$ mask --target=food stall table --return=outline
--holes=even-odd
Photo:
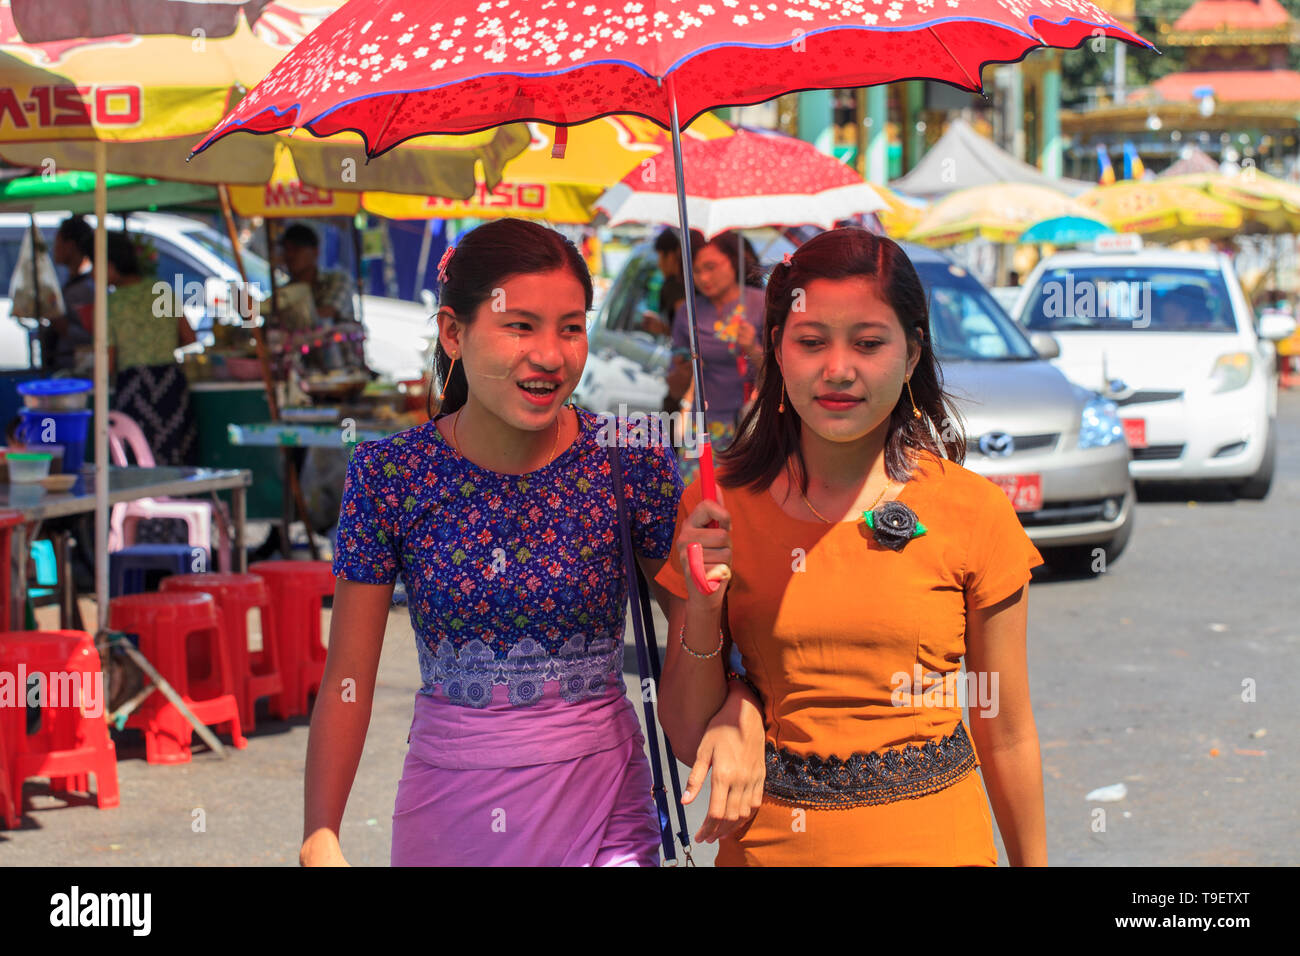
[[[109,505],[147,498],[193,496],[229,489],[232,495],[233,545],[236,571],[245,572],[247,567],[244,537],[246,488],[252,483],[252,473],[245,469],[216,469],[185,467],[110,467],[109,472]],[[93,480],[89,473],[84,472],[69,493],[47,493],[33,497],[39,486],[23,485],[0,485],[0,511],[11,510],[20,513],[24,520],[10,535],[9,573],[12,597],[8,630],[23,630],[28,545],[28,526],[47,519],[94,512],[95,503]],[[101,618],[107,609],[99,609]]]
[[[359,422],[346,426],[342,424],[303,424],[282,422],[228,424],[229,443],[236,446],[336,448],[355,445],[360,442],[378,440],[402,430],[403,426]]]

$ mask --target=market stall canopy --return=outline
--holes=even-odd
[[[909,173],[889,183],[890,187],[906,194],[927,199],[936,199],[962,189],[1005,183],[1017,183],[1048,188],[1074,196],[1081,194],[1095,185],[1084,181],[1063,178],[1054,180],[1035,167],[1018,159],[978,133],[964,120],[956,119]]]
[[[75,214],[85,214],[93,211],[95,183],[95,174],[84,172],[65,172],[51,177],[42,174],[19,177],[0,183],[0,212],[23,212],[66,211]],[[216,187],[186,183],[175,183],[110,174],[106,178],[108,211],[113,212],[154,209],[170,206],[217,202]]]
[[[1243,218],[1241,232],[1253,234],[1288,234],[1300,232],[1300,186],[1264,173],[1252,167],[1233,175],[1216,172],[1169,177],[1160,181],[1196,189],[1216,199],[1240,208]]]
[[[1127,180],[1093,189],[1079,197],[1079,203],[1119,232],[1137,232],[1150,241],[1163,242],[1185,239],[1222,237],[1239,232],[1244,218],[1241,209],[1187,186],[1160,180],[1144,181]]]
[[[968,188],[941,199],[928,208],[906,239],[938,249],[982,238],[995,243],[1016,243],[1027,229],[1045,219],[1065,216],[1088,217],[1088,212],[1070,197],[1055,189],[1019,183],[1001,183]]]
[[[58,171],[95,169],[95,142],[105,143],[107,168],[111,173],[197,183],[265,184],[274,174],[278,140],[287,140],[300,178],[316,188],[376,189],[471,198],[478,186],[476,168],[481,164],[484,179],[494,187],[504,163],[528,145],[528,131],[517,126],[459,137],[423,137],[407,143],[384,164],[368,164],[360,136],[343,134],[327,144],[312,137],[258,137],[216,147],[208,154],[186,162],[194,138],[217,123],[322,17],[295,13],[304,3],[261,5],[257,30],[241,14],[232,32],[220,35],[186,27],[182,35],[167,35],[148,23],[149,34],[119,32],[134,21],[122,8],[141,4],[113,5],[122,18],[114,35],[29,42],[18,26],[45,37],[53,29],[49,16],[37,17],[22,0],[0,0],[0,156],[13,165]],[[76,20],[85,4],[43,0],[44,5]],[[313,5],[326,13],[341,5],[335,0],[321,0]]]

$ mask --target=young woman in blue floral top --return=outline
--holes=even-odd
[[[396,577],[404,581],[422,677],[393,819],[393,865],[656,865],[658,829],[642,735],[622,678],[626,589],[610,466],[598,416],[563,404],[581,377],[587,356],[586,319],[593,292],[586,264],[571,242],[543,226],[505,219],[474,229],[444,261],[436,366],[444,389],[441,413],[430,422],[378,442],[361,443],[351,459],[342,499],[334,564],[338,580],[323,689],[355,682],[355,703],[323,690],[314,708],[306,769],[306,819],[301,861],[307,865],[343,863],[337,832],[363,746],[383,635]],[[623,448],[622,463],[634,549],[651,581],[669,553],[681,484],[670,448]],[[740,752],[734,729],[718,727],[719,752]]]

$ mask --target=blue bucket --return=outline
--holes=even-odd
[[[90,422],[93,412],[89,410],[57,411],[34,409],[21,409],[22,422],[17,433],[26,445],[64,445],[63,473],[76,474],[80,472],[84,459],[85,446]]]

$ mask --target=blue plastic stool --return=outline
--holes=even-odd
[[[31,598],[44,597],[54,593],[58,583],[58,566],[53,542],[47,539],[32,541],[30,548],[31,557],[35,565],[35,587],[29,587],[28,593]]]
[[[157,589],[158,581],[163,577],[173,574],[202,573],[211,570],[210,559],[207,549],[186,544],[138,544],[110,553],[110,596],[115,597],[128,594],[135,594]]]

